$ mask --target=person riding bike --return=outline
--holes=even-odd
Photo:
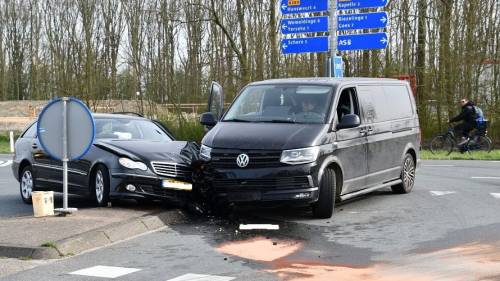
[[[462,140],[457,145],[462,145],[466,143],[469,138],[469,134],[472,130],[476,128],[477,125],[476,120],[476,111],[474,103],[466,98],[462,98],[459,102],[461,106],[461,112],[456,116],[450,119],[449,123],[459,122],[460,121],[464,121],[456,126],[455,125],[454,130],[462,134]]]

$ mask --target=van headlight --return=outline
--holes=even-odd
[[[134,161],[128,158],[119,158],[119,163],[124,167],[130,169],[138,169],[144,171],[148,170],[147,169],[147,166],[143,163],[142,162]]]
[[[209,147],[204,145],[201,145],[200,152],[200,158],[203,160],[207,161],[211,160],[211,152],[212,148]]]
[[[317,160],[319,154],[320,148],[316,146],[317,147],[312,147],[300,149],[287,150],[283,151],[281,157],[280,162],[288,164],[304,164],[313,162]]]

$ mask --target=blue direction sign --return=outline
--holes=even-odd
[[[308,53],[313,52],[327,52],[329,49],[329,36],[321,36],[319,37],[313,37],[290,39],[283,39],[281,43],[281,48],[283,53],[286,54]]]
[[[349,10],[356,9],[371,8],[384,7],[388,4],[387,3],[388,0],[338,0],[337,7],[338,10]]]
[[[328,0],[281,0],[281,6],[280,4],[281,12],[284,14],[311,13],[309,12],[322,12],[328,10]]]
[[[338,18],[338,30],[366,29],[371,29],[386,28],[388,21],[388,16],[386,12],[378,12],[374,13],[365,13],[359,14],[339,15]]]
[[[328,16],[324,16],[320,17],[297,18],[291,19],[283,19],[281,23],[281,30],[283,34],[291,34],[313,32],[326,32],[329,30],[328,21],[329,20]]]
[[[369,34],[349,35],[338,35],[338,51],[360,50],[383,49],[387,47],[388,41],[386,33],[367,33]]]

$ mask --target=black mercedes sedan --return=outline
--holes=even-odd
[[[159,199],[171,201],[182,201],[192,190],[192,165],[198,156],[199,147],[195,142],[176,141],[170,131],[159,122],[138,116],[127,114],[94,114],[96,137],[94,145],[81,160],[68,162],[68,193],[89,196],[97,206],[105,206],[110,199],[131,198],[140,201],[148,199]],[[37,139],[36,130],[36,121],[24,131],[16,142],[12,168],[14,176],[20,183],[20,192],[23,202],[31,203],[31,191],[49,191],[62,192],[63,175],[62,170],[62,162],[51,158],[42,149]]]

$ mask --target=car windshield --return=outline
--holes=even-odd
[[[258,122],[281,123],[326,123],[326,119],[328,115],[332,96],[332,87],[319,85],[281,85],[271,85],[251,86],[246,88],[235,101],[228,111],[223,120],[229,122]]]
[[[110,118],[95,118],[96,132],[96,139],[132,140],[163,141],[171,141],[172,139],[156,124],[148,120],[135,119],[117,118],[116,119]]]

